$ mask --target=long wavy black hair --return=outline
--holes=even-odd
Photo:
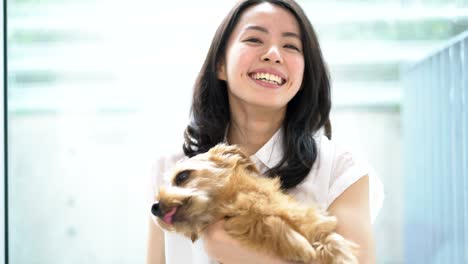
[[[218,28],[213,39],[209,50],[194,87],[190,121],[185,130],[183,149],[186,156],[190,157],[207,151],[215,145],[223,141],[226,129],[230,121],[230,110],[226,82],[218,79],[217,74],[220,64],[224,59],[227,43],[230,36],[244,11],[251,6],[266,2],[273,4],[285,9],[294,15],[300,26],[305,67],[301,88],[288,104],[283,125],[284,132],[283,143],[284,155],[279,163],[268,171],[267,175],[271,177],[279,176],[284,190],[296,186],[306,177],[317,157],[317,147],[313,135],[324,126],[327,137],[331,138],[331,128],[329,120],[329,114],[331,106],[329,75],[322,56],[316,34],[310,22],[301,8],[297,3],[291,0],[246,0],[237,3],[229,13]]]

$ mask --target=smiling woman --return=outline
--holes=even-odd
[[[304,205],[315,205],[338,218],[337,232],[359,245],[359,263],[373,263],[375,258],[371,221],[378,212],[382,202],[382,187],[378,178],[350,152],[332,140],[329,128],[329,114],[331,105],[329,77],[314,30],[301,8],[292,0],[273,1],[263,0],[247,0],[238,2],[218,28],[194,88],[191,119],[186,129],[183,149],[175,150],[176,154],[163,157],[155,176],[153,192],[160,187],[162,203],[158,203],[158,207],[167,203],[163,174],[175,166],[175,161],[185,156],[190,157],[201,155],[220,142],[239,146],[250,158],[263,176],[277,179],[283,192],[289,193]],[[151,220],[148,248],[148,263],[208,263],[215,261],[226,263],[286,263],[287,260],[273,253],[258,252],[255,247],[241,247],[236,239],[228,236],[222,224],[215,223],[203,229],[203,245],[196,243],[192,246],[171,233],[162,233],[159,227]],[[159,224],[170,230],[179,224],[176,220],[178,215],[167,208]],[[213,176],[211,184],[216,185],[218,178]],[[184,225],[184,235],[192,232]],[[173,221],[163,221],[168,214]],[[243,199],[239,194],[232,199]],[[186,254],[187,258],[183,260],[179,257]]]

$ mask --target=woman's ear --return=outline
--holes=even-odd
[[[217,78],[220,80],[227,81],[226,67],[224,61],[220,61],[217,66]]]

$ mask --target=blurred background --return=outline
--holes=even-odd
[[[235,1],[231,0],[172,1],[146,0],[123,1],[93,0],[8,0],[7,20],[8,98],[8,161],[9,259],[14,264],[144,263],[151,168],[157,157],[172,148],[181,146],[183,129],[187,123],[192,85],[202,64],[215,30]],[[348,145],[372,164],[385,186],[384,205],[374,225],[379,263],[468,263],[468,105],[468,39],[468,0],[298,0],[317,31],[332,77],[333,100],[332,121],[335,139]]]

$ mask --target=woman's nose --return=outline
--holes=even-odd
[[[283,60],[280,52],[276,46],[272,46],[262,55],[261,60],[264,61],[272,62],[277,63],[283,63]]]

